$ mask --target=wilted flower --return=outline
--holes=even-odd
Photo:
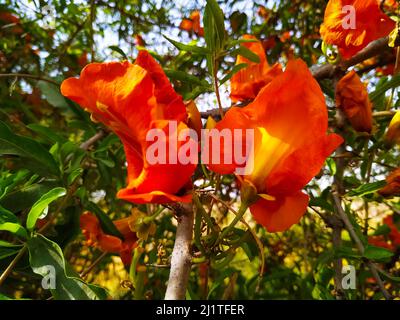
[[[366,132],[370,133],[372,129],[372,105],[370,101],[366,87],[362,82],[356,72],[352,70],[338,81],[336,89],[336,106],[343,111],[353,128],[359,132]]]
[[[400,168],[397,169],[390,173],[386,179],[386,186],[385,186],[378,191],[379,194],[385,197],[387,197],[400,196]]]

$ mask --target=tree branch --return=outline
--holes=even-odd
[[[96,134],[84,142],[80,145],[80,148],[86,151],[95,143],[99,140],[101,140],[106,134],[105,130],[101,129],[96,133]]]
[[[193,208],[193,204],[183,204],[176,212],[178,219],[178,223],[175,242],[172,254],[170,272],[165,298],[165,300],[181,300],[185,299],[187,285],[189,278],[191,263],[191,245],[193,234],[194,217]]]
[[[363,244],[354,229],[353,226],[343,208],[341,204],[341,201],[336,191],[332,193],[333,197],[335,206],[339,215],[343,222],[351,237],[354,241],[360,253],[364,255],[365,249]],[[369,268],[379,287],[383,295],[387,300],[391,299],[391,295],[389,293],[386,289],[383,282],[378,273],[377,268],[373,262],[368,259],[366,263]]]

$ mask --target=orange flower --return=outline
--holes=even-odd
[[[376,68],[377,75],[379,76],[381,75],[386,76],[390,76],[394,74],[395,64],[392,63],[385,66]]]
[[[395,12],[399,5],[398,0],[384,0],[383,3],[384,10],[391,11],[389,12],[395,13]],[[382,3],[382,0],[381,1]]]
[[[372,41],[388,35],[395,27],[395,22],[393,21],[380,10],[379,4],[380,0],[330,0],[327,5],[323,23],[320,29],[320,33],[325,43],[338,46],[339,51],[343,58],[348,59],[368,45]],[[350,12],[342,9],[346,6],[353,6],[355,11],[354,19],[350,19]],[[353,20],[354,25],[350,25]]]
[[[277,37],[274,36],[270,37],[266,39],[262,40],[262,45],[265,51],[268,50],[269,50],[275,47],[276,43],[276,38]]]
[[[200,13],[197,9],[191,13],[191,14],[189,19],[186,18],[182,20],[181,24],[180,24],[179,28],[188,32],[193,32],[199,36],[202,37],[204,36],[204,30],[200,25]]]
[[[392,251],[395,251],[397,247],[400,247],[400,232],[397,226],[393,220],[393,216],[391,215],[386,217],[382,222],[388,226],[390,230],[387,236],[384,235],[374,236],[369,237],[368,242],[373,245],[381,247],[388,249]]]
[[[167,164],[150,164],[146,157],[146,151],[151,142],[146,141],[146,136],[149,130],[155,128],[163,130],[166,135],[166,146],[167,154],[176,155],[179,149],[185,142],[178,142],[175,149],[175,141],[171,142],[169,136],[175,134],[169,131],[169,123],[174,120],[177,124],[177,134],[187,128],[187,114],[181,97],[174,90],[161,67],[151,56],[147,51],[140,51],[134,65],[128,62],[96,63],[89,64],[82,70],[80,78],[71,78],[64,81],[61,86],[61,92],[65,96],[76,102],[93,114],[92,118],[103,123],[117,134],[123,142],[128,165],[128,186],[118,192],[118,197],[135,203],[191,202],[191,194],[182,194],[196,168],[194,164],[183,165],[179,163],[175,164],[167,158]]]
[[[1,11],[0,14],[0,23],[3,24],[3,23],[6,25],[12,25],[10,30],[9,28],[5,29],[6,31],[9,30],[11,31],[11,33],[18,35],[23,33],[23,29],[21,27],[21,22],[19,18],[9,12],[5,11]]]
[[[259,56],[260,62],[258,63],[252,62],[242,56],[238,55],[237,58],[236,65],[246,63],[247,67],[234,74],[231,79],[231,100],[234,102],[249,100],[253,100],[257,96],[258,92],[276,76],[282,73],[281,67],[278,63],[271,67],[270,67],[266,58],[265,52],[261,42],[251,35],[244,35],[242,39],[249,40],[258,40],[255,42],[246,42],[241,44]]]
[[[291,38],[291,36],[290,31],[287,31],[283,33],[282,34],[279,39],[280,39],[281,42],[284,43]]]
[[[389,148],[395,144],[400,144],[400,111],[397,111],[391,121],[389,125],[389,127],[385,137],[385,142]]]
[[[372,128],[372,105],[370,101],[366,87],[362,82],[356,72],[353,70],[338,81],[336,89],[336,104],[344,113],[354,129],[359,132],[371,132]]]
[[[261,7],[260,5],[257,11],[257,14],[261,17],[266,21],[268,21],[270,18],[272,14],[272,12],[271,10],[266,8],[266,7],[261,5]]]
[[[389,174],[386,180],[387,185],[382,188],[377,192],[384,197],[400,196],[400,167]]]
[[[325,160],[344,140],[336,134],[327,134],[328,124],[328,115],[323,93],[304,62],[300,60],[293,60],[288,63],[286,71],[272,80],[268,85],[263,88],[252,103],[243,108],[232,107],[221,121],[214,127],[219,130],[254,129],[254,154],[245,166],[252,172],[237,178],[255,186],[259,195],[259,200],[254,204],[250,206],[250,210],[256,220],[271,232],[283,231],[299,221],[306,210],[309,198],[301,189],[319,172]],[[218,173],[225,174],[233,173],[240,165],[236,163],[234,158],[221,164],[211,164],[210,168]],[[221,142],[221,152],[226,154],[220,157],[225,161],[225,157],[229,150]]]
[[[389,243],[388,242],[383,235],[378,235],[380,236],[372,236],[368,237],[368,243],[374,246],[380,247],[393,251],[394,249],[393,245]]]
[[[131,230],[130,225],[134,217],[129,217],[114,221],[114,224],[117,229],[123,236],[123,240],[115,236],[104,233],[97,217],[93,214],[89,212],[86,212],[80,216],[80,226],[85,237],[86,237],[88,245],[97,246],[101,251],[112,253],[117,253],[120,255],[121,259],[125,265],[129,265],[131,263],[132,251],[137,245],[137,240],[136,233]]]
[[[88,62],[87,52],[85,51],[84,50],[78,58],[78,64],[82,69]]]
[[[391,242],[395,247],[399,247],[400,245],[400,232],[398,228],[393,219],[393,216],[391,215],[389,216],[388,216],[382,221],[389,227],[390,231],[390,232],[388,236],[391,241]]]

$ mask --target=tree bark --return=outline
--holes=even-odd
[[[178,223],[175,242],[172,254],[170,272],[165,298],[165,300],[184,300],[185,298],[188,280],[191,267],[191,245],[193,234],[194,215],[193,210],[193,204],[183,204],[177,212],[178,219]]]

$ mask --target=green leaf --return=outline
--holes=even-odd
[[[113,168],[115,167],[115,163],[114,161],[110,159],[97,157],[92,157],[103,164],[107,167],[109,168]]]
[[[0,300],[13,300],[13,299],[6,296],[0,293]]]
[[[54,298],[60,300],[88,300],[101,299],[107,296],[104,289],[86,284],[79,277],[65,260],[61,248],[54,242],[37,233],[36,235],[29,239],[27,243],[29,252],[29,257],[30,265],[34,273],[38,274],[44,277],[49,276],[49,271],[54,267],[55,275],[55,289],[50,289]]]
[[[375,236],[386,235],[390,234],[391,230],[389,226],[385,224],[378,226],[376,230],[374,231],[373,235]]]
[[[20,249],[10,248],[8,248],[0,247],[0,260],[4,259],[17,254],[18,253]]]
[[[243,43],[247,43],[258,42],[258,40],[256,39],[239,39],[235,40],[232,40],[227,43],[227,49],[229,49],[236,46],[241,44]]]
[[[187,45],[174,40],[164,35],[164,38],[168,40],[170,42],[178,49],[181,51],[183,51],[200,54],[203,55],[209,54],[211,52],[206,48],[200,47],[192,45]]]
[[[400,277],[390,275],[390,274],[380,269],[377,270],[387,279],[393,282],[395,282],[399,283],[400,281]]]
[[[369,194],[373,193],[386,185],[386,181],[378,181],[376,182],[368,183],[360,186],[357,188],[349,192],[348,191],[348,196],[358,196],[360,197]]]
[[[204,27],[205,40],[207,44],[207,48],[213,53],[217,53],[225,46],[226,36],[224,21],[224,15],[216,0],[207,0],[207,3],[205,9],[203,21]]]
[[[338,247],[335,251],[335,255],[336,257],[351,258],[359,259],[362,257],[360,253],[356,250],[353,248],[345,246],[340,246],[342,247]]]
[[[249,65],[245,63],[240,63],[242,64],[235,65],[229,73],[220,81],[220,85],[224,84],[224,83],[232,78],[232,76],[241,70],[247,67]]]
[[[334,209],[331,203],[330,203],[325,199],[321,197],[316,198],[312,197],[311,198],[309,202],[309,206],[314,207],[319,207],[326,210],[333,213]]]
[[[19,189],[14,190],[8,193],[1,199],[0,204],[2,206],[13,212],[17,212],[32,207],[35,202],[45,193],[57,186],[57,184],[53,181],[46,181],[42,183],[36,183],[26,186],[24,186]]]
[[[18,170],[18,171],[12,174],[6,174],[6,176],[3,175],[0,180],[0,200],[9,193],[12,189],[23,181],[29,176],[32,174],[28,171],[30,170]]]
[[[126,60],[128,60],[128,58],[124,51],[120,48],[118,46],[112,45],[113,46],[109,46],[108,48],[118,53]]]
[[[0,154],[9,155],[13,155],[32,160],[41,166],[45,166],[49,171],[51,173],[57,175],[59,174],[59,169],[54,159],[51,155],[42,145],[35,141],[26,137],[20,136],[13,133],[10,129],[4,122],[0,121]]]
[[[209,87],[210,86],[208,82],[204,80],[202,80],[197,77],[182,71],[169,69],[164,69],[164,71],[169,78],[172,79],[181,81],[185,83],[192,83],[196,85],[207,87]]]
[[[47,127],[37,124],[31,124],[27,125],[27,127],[36,133],[53,143],[59,143],[60,145],[66,142],[68,140],[67,139],[54,132],[53,130]]]
[[[87,202],[85,205],[85,208],[96,215],[97,218],[99,219],[102,230],[106,233],[120,238],[123,239],[123,235],[117,229],[112,221],[107,214],[102,211],[95,203],[91,202]]]
[[[13,248],[22,247],[22,244],[13,244],[6,241],[0,240],[0,247]]]
[[[10,222],[14,223],[18,223],[18,218],[11,212],[1,206],[0,207],[0,223]]]
[[[82,174],[84,170],[82,168],[78,168],[74,170],[69,174],[67,179],[68,185],[70,185]]]
[[[66,194],[66,190],[65,188],[57,187],[43,195],[33,206],[29,212],[28,215],[26,225],[28,229],[29,230],[33,230],[35,226],[37,220],[43,212],[49,205],[52,202],[65,195]]]
[[[256,54],[246,47],[242,46],[240,46],[240,47],[232,51],[232,54],[235,55],[239,55],[244,57],[252,62],[256,63],[260,63],[260,57]]]
[[[69,106],[67,101],[61,93],[59,87],[51,83],[44,81],[40,81],[39,80],[38,85],[41,91],[45,97],[48,103],[54,107],[60,108],[64,109],[69,110]]]
[[[326,160],[326,164],[328,167],[331,175],[334,176],[336,174],[337,170],[336,162],[335,162],[333,158],[327,158]]]
[[[16,235],[24,238],[28,238],[28,235],[24,227],[19,224],[19,223],[6,222],[0,224],[0,231],[7,231],[12,233]]]
[[[377,86],[377,89],[369,95],[369,97],[372,102],[376,102],[381,96],[385,94],[385,92],[389,90],[389,89],[396,88],[400,86],[400,74],[393,76],[392,79],[386,82],[379,86]]]
[[[207,300],[211,298],[212,294],[222,285],[224,285],[224,282],[225,278],[230,277],[234,274],[233,273],[237,272],[237,270],[229,267],[230,268],[221,269],[221,274],[218,275],[218,276],[213,283],[208,294],[207,299]]]
[[[371,245],[367,245],[365,248],[365,250],[363,256],[368,259],[372,260],[381,261],[383,260],[384,261],[388,259],[393,256],[394,253],[391,251],[387,249],[380,247],[373,246]]]
[[[197,98],[200,95],[204,93],[209,93],[213,92],[212,87],[197,86],[192,90],[189,92],[184,93],[183,96],[184,100],[188,101],[189,100],[193,100]]]

